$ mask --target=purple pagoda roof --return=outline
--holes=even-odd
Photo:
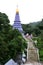
[[[19,13],[16,13],[15,17],[15,21],[20,21]]]
[[[13,29],[17,29],[21,32],[23,32],[23,31],[20,19],[19,15],[19,11],[16,11],[15,20],[13,25]]]

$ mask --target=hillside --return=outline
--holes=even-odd
[[[33,34],[34,37],[36,37],[32,40],[37,40],[37,45],[35,45],[39,50],[40,60],[43,61],[43,18],[42,21],[40,21],[28,24],[22,24],[23,30],[24,30],[26,35],[26,33]]]

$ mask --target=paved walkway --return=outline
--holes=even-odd
[[[23,65],[43,65],[43,64],[36,62],[28,62]]]
[[[28,49],[32,48],[32,49],[36,49],[36,47],[35,47],[32,39],[28,39],[25,36],[23,36],[24,38],[27,42],[28,43]],[[43,65],[43,64],[40,63],[38,62],[35,62],[35,61],[26,62],[24,65]],[[35,56],[34,58],[36,59],[35,57],[36,57],[36,54],[35,54],[37,50],[35,51],[35,50],[33,50],[33,52],[32,53],[30,53],[30,50],[29,53],[30,53],[30,56],[29,57],[31,56],[32,53],[34,52],[35,55],[33,55],[32,57]],[[29,59],[30,60],[30,59]]]

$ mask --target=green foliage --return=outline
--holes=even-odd
[[[9,59],[13,58],[15,61],[17,54],[18,56],[19,52],[23,53],[22,52],[27,46],[26,42],[19,31],[17,29],[13,29],[11,25],[8,23],[10,22],[7,15],[3,13],[0,12],[0,61],[2,64],[6,63]]]
[[[22,24],[23,28],[25,32],[25,33],[29,33],[30,35],[31,33],[35,36],[38,36],[42,33],[43,29],[43,18],[42,21],[32,23],[28,24]]]

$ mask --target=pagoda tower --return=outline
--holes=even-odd
[[[13,25],[13,29],[18,29],[22,34],[23,32],[23,31],[20,19],[18,7],[16,10],[15,20]]]

